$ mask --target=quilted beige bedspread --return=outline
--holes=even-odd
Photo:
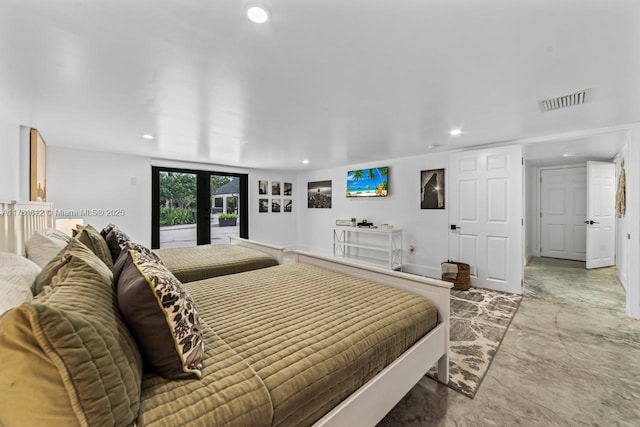
[[[409,293],[306,264],[290,264],[189,283],[187,287],[195,301],[206,328],[205,341],[207,357],[203,381],[193,380],[168,382],[154,377],[146,377],[143,383],[143,417],[146,425],[156,421],[168,425],[255,425],[298,426],[311,425],[379,372],[436,325],[437,313],[435,306],[419,297]],[[232,419],[233,414],[242,414],[242,419]]]
[[[278,264],[274,258],[260,251],[236,245],[222,244],[204,245],[192,247],[159,249],[155,251],[169,270],[183,283],[258,269],[274,266]]]

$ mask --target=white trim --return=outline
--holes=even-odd
[[[284,256],[285,248],[246,239],[233,236],[229,236],[229,245],[237,245],[260,251],[265,253],[275,258],[279,265],[284,263]]]
[[[440,324],[377,375],[322,418],[314,426],[374,425],[382,419],[437,361],[438,365],[438,381],[448,383],[449,371],[450,292],[451,283],[395,271],[366,266],[300,251],[294,251],[296,262],[310,264],[411,292],[431,301],[437,307]]]

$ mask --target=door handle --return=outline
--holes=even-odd
[[[458,230],[462,228],[463,227],[460,227],[454,224],[452,224],[451,226],[450,224],[450,229],[453,230]]]
[[[591,220],[585,220],[584,223],[589,225],[598,224],[599,224],[599,222]]]

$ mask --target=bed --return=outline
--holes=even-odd
[[[180,281],[184,283],[274,266],[283,263],[284,248],[244,239],[229,236],[229,244],[217,244],[201,245],[192,247],[159,249],[153,250],[162,260],[167,267]]]
[[[62,352],[56,352],[52,361],[65,366],[57,383],[42,383],[42,379],[57,375],[49,365],[41,366],[42,350],[34,338],[23,346],[24,327],[18,327],[20,338],[11,331],[11,312],[0,318],[0,387],[13,390],[0,401],[0,425],[24,425],[27,419],[45,425],[54,411],[57,421],[68,420],[72,424],[91,425],[88,417],[115,424],[160,425],[309,425],[318,426],[375,425],[437,363],[440,382],[448,382],[449,304],[450,283],[295,251],[295,264],[277,266],[185,283],[202,313],[206,360],[202,380],[168,380],[151,373],[142,374],[142,363],[134,342],[117,312],[117,298],[112,278],[103,272],[88,280],[85,265],[81,279],[72,286],[59,286],[37,304],[54,304],[56,316],[69,316],[69,323],[54,319],[51,328],[62,328],[81,320],[92,327],[86,329],[87,339],[100,339],[90,346],[76,340],[70,354],[89,353],[82,364],[66,362]],[[22,222],[3,225],[2,236],[21,241],[3,242],[18,251],[31,234],[51,225],[45,218],[34,226]],[[67,337],[74,338],[82,329],[60,330],[60,339],[47,341],[64,346]],[[12,310],[35,318],[36,312],[23,306]],[[116,361],[101,367],[107,372],[92,373],[100,364],[96,360]],[[22,357],[26,348],[37,352],[35,358]],[[82,393],[82,387],[88,387],[93,393]],[[36,407],[30,404],[34,399],[41,403]],[[96,353],[102,345],[102,357]],[[101,383],[111,381],[108,388]]]
[[[297,251],[297,263],[188,283],[187,287],[198,306],[203,320],[207,352],[202,380],[175,382],[149,373],[142,381],[142,403],[138,421],[140,425],[262,425],[285,426],[312,425],[375,425],[426,372],[432,365],[447,366],[448,318],[448,294],[450,285],[385,270],[374,270]],[[225,404],[201,396],[216,396],[225,393]],[[414,294],[429,295],[429,301]]]

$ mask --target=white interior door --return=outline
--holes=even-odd
[[[587,261],[585,266],[589,269],[610,266],[615,264],[615,163],[595,162],[589,161],[587,165],[587,217],[585,222],[587,226]]]
[[[541,225],[540,230],[541,256],[582,261],[586,261],[586,223],[585,225],[587,203],[586,198],[587,191],[586,187],[587,175],[586,167],[546,169],[540,170],[540,203]]]
[[[520,293],[522,289],[523,266],[522,249],[523,232],[522,227],[522,153],[521,146],[513,146],[457,153],[450,156],[450,230],[449,259],[470,264],[473,285],[508,292]]]

